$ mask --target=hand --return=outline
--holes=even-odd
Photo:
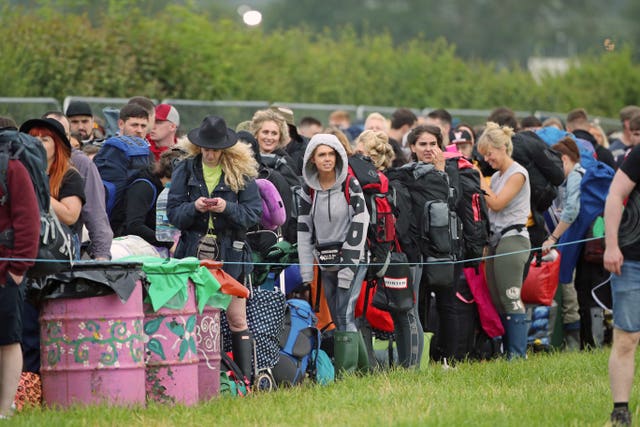
[[[218,198],[209,199],[210,202],[207,206],[209,211],[216,213],[220,213],[224,211],[226,207],[226,201],[222,198],[216,197]]]
[[[614,274],[619,275],[621,274],[621,267],[624,261],[624,258],[618,246],[612,247],[607,245],[604,252],[603,261],[604,266],[606,270]]]
[[[208,199],[204,197],[199,197],[195,202],[195,209],[199,212],[204,213],[208,211],[209,210],[209,206],[207,202]]]
[[[445,160],[443,152],[439,147],[434,147],[433,154],[434,152],[434,158],[433,162],[434,166],[437,170],[444,171],[445,169]]]
[[[549,238],[545,240],[542,245],[542,252],[545,256],[548,253],[555,244],[556,243],[553,239]]]

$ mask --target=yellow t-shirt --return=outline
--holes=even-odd
[[[219,183],[222,174],[222,170],[220,165],[213,167],[207,166],[204,162],[202,163],[204,180],[209,194],[210,195]],[[208,235],[212,235],[210,230],[214,230],[214,226],[213,221],[211,215],[209,215]]]

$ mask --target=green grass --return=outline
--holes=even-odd
[[[395,370],[362,377],[350,376],[337,383],[324,387],[311,384],[300,387],[253,394],[246,398],[218,398],[195,407],[150,405],[146,408],[79,407],[66,410],[31,409],[18,415],[7,425],[54,426],[211,426],[424,426],[604,426],[612,407],[608,383],[607,364],[609,349],[592,352],[543,354],[530,354],[529,359],[509,362],[503,360],[459,364],[456,368],[445,370],[439,365],[430,365],[421,371]],[[632,398],[631,405],[636,421],[640,416],[636,408],[638,399]]]

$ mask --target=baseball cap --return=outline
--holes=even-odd
[[[172,106],[168,104],[160,104],[155,107],[155,116],[156,114],[155,121],[169,121],[177,126],[181,125],[180,124],[180,119],[178,111]]]
[[[460,130],[456,131],[452,131],[450,137],[450,142],[452,143],[461,144],[468,143],[472,143],[473,140],[471,136],[467,131],[463,130]]]

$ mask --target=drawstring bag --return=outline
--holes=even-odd
[[[394,313],[402,313],[411,310],[414,304],[414,297],[412,279],[407,257],[405,253],[399,252],[391,252],[391,261],[383,277],[377,280],[376,291],[373,296],[372,305],[378,309]]]

